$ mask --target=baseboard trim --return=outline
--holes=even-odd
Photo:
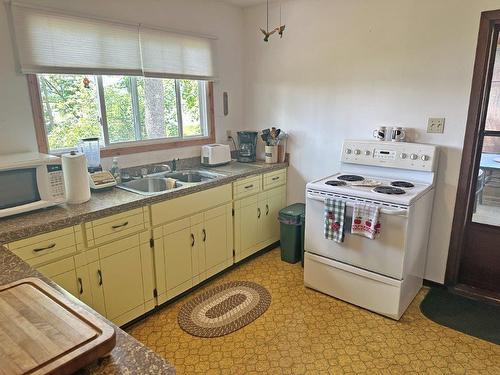
[[[270,251],[279,247],[280,243],[279,241],[274,243],[239,261],[239,262],[233,264],[227,268],[216,274],[198,284],[164,303],[157,306],[153,309],[140,316],[129,322],[119,327],[125,329],[134,325],[138,323],[148,317],[154,314],[173,303],[174,303],[183,298],[192,292],[197,290],[208,283],[230,271],[244,264],[249,261],[258,257]]]

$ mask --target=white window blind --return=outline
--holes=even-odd
[[[21,73],[98,73],[138,75],[142,73],[139,39],[138,26],[111,22],[84,17],[74,16],[12,3],[12,22]]]
[[[143,75],[152,77],[215,80],[215,38],[185,34],[136,25],[70,14],[50,9],[39,8],[14,2],[10,4],[12,21],[13,34],[18,60],[21,73],[98,74]]]
[[[143,64],[144,75],[152,77],[179,78],[205,80],[214,79],[216,75],[214,57],[215,40],[211,38],[187,35],[150,28],[142,27],[140,29]]]

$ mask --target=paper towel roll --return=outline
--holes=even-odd
[[[89,200],[91,196],[90,191],[87,167],[87,161],[84,154],[76,152],[72,152],[69,154],[62,154],[62,163],[67,201],[67,203],[74,204],[78,204],[83,203]]]

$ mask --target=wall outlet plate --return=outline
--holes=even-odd
[[[226,130],[226,136],[227,140],[230,140],[232,137],[232,131],[230,130]]]
[[[445,119],[446,118],[429,118],[428,123],[427,129],[427,133],[444,133]]]

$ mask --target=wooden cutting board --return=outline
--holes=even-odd
[[[28,278],[0,287],[0,375],[37,374],[70,374],[90,364],[109,353],[116,344],[115,332],[113,328],[92,314],[74,304],[52,288],[37,278]]]

